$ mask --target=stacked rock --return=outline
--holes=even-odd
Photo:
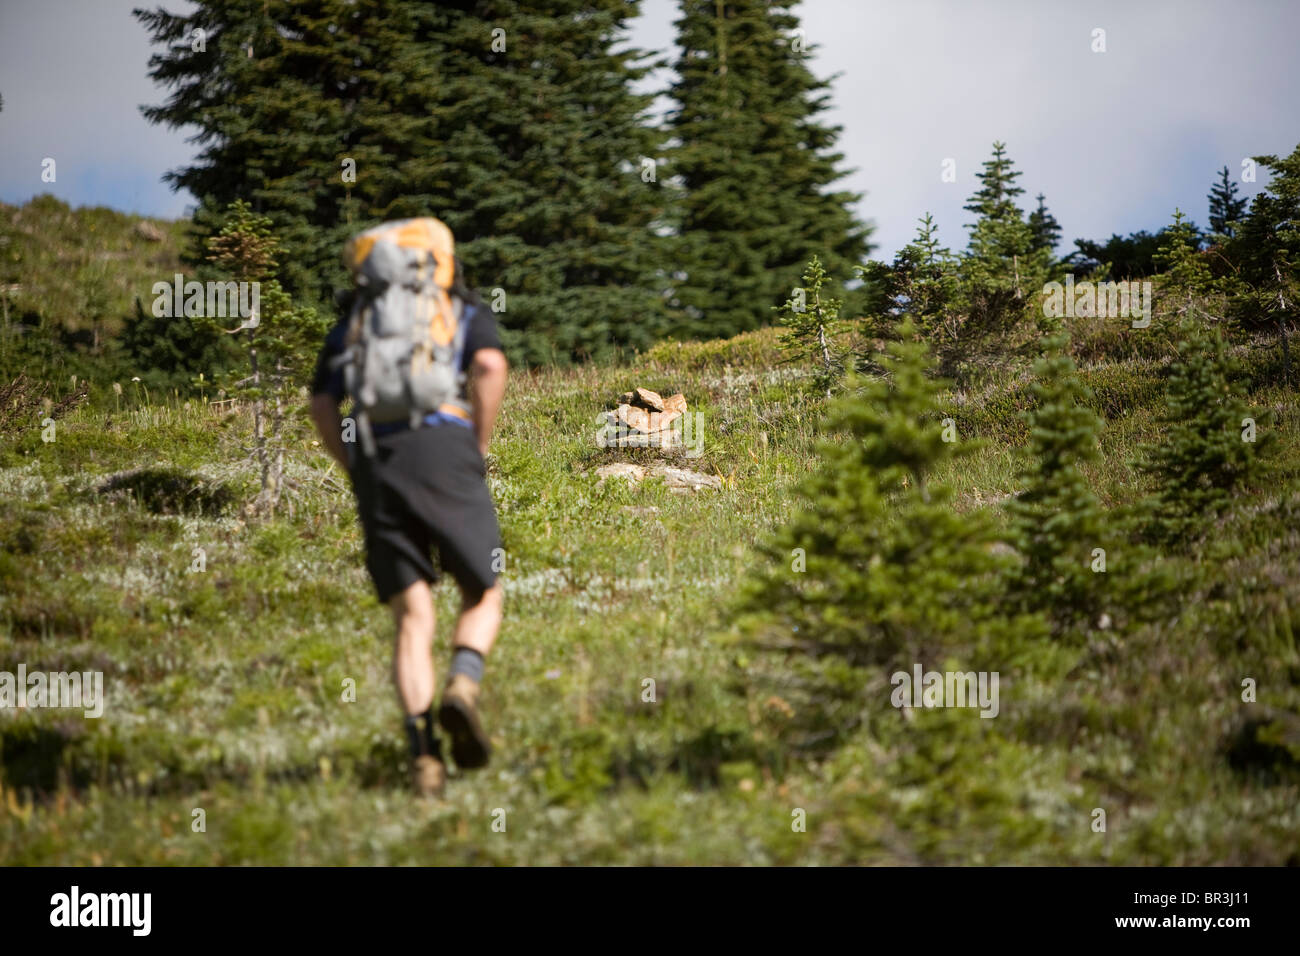
[[[681,428],[674,429],[672,424],[687,411],[686,400],[680,392],[665,399],[649,389],[639,387],[621,395],[616,410],[609,414],[608,445],[616,447],[652,447],[669,448],[681,444]]]

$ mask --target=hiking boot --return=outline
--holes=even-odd
[[[415,792],[420,797],[437,799],[442,797],[444,790],[446,775],[445,765],[438,758],[428,755],[421,755],[413,758],[412,769],[412,775]]]
[[[445,688],[438,716],[439,722],[451,737],[451,754],[458,768],[471,769],[485,766],[490,756],[491,748],[490,741],[481,724],[476,705],[479,692],[479,684],[465,674],[454,674]]]

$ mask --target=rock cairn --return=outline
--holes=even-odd
[[[671,448],[681,444],[680,425],[676,429],[672,426],[687,410],[686,400],[680,392],[665,399],[649,389],[639,387],[621,395],[616,409],[609,413],[608,446],[613,447],[644,447]]]

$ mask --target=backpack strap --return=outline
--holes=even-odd
[[[367,458],[371,458],[375,455],[376,449],[375,440],[368,413],[362,408],[355,413],[355,418],[362,451]]]
[[[353,414],[362,450],[367,457],[373,457],[376,449],[372,427],[363,403],[356,394],[360,367],[364,359],[364,346],[362,342],[362,328],[365,322],[370,320],[369,311],[371,307],[370,299],[361,294],[354,303],[342,351],[330,360],[329,367],[333,370],[342,369],[345,393],[353,398],[354,408]]]
[[[469,325],[475,314],[475,307],[467,304],[457,296],[452,296],[451,302],[457,325],[451,344],[453,368],[456,373],[457,392],[453,399],[443,405],[440,410],[469,420],[471,409],[469,404],[461,395],[467,374],[462,370],[464,351]]]

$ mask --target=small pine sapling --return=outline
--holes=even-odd
[[[1037,380],[1032,389],[1037,404],[1026,416],[1030,430],[1030,463],[1021,474],[1025,489],[1007,505],[1012,519],[1011,538],[1024,563],[1010,576],[1010,588],[1023,608],[1045,612],[1059,634],[1079,624],[1095,624],[1103,604],[1102,588],[1108,578],[1096,568],[1097,558],[1104,562],[1103,511],[1083,472],[1083,465],[1097,459],[1101,420],[1088,404],[1091,396],[1081,381],[1067,350],[1068,338],[1061,333],[1043,339],[1044,353],[1034,369]]]
[[[327,322],[313,309],[296,307],[277,279],[277,244],[269,218],[257,215],[241,200],[229,205],[218,234],[208,239],[208,262],[235,281],[256,284],[256,308],[235,328],[224,328],[224,319],[207,313],[199,318],[200,324],[240,338],[248,360],[248,375],[225,382],[226,393],[249,404],[253,415],[253,453],[260,467],[261,488],[253,510],[265,516],[276,511],[283,493],[286,440],[286,410],[294,405],[295,394],[306,368],[306,358],[314,353],[327,329]]]
[[[1166,390],[1166,407],[1160,419],[1161,440],[1144,447],[1143,470],[1155,476],[1160,486],[1146,508],[1147,528],[1153,537],[1167,541],[1181,541],[1199,537],[1207,524],[1227,509],[1235,492],[1259,478],[1263,458],[1271,448],[1275,436],[1261,428],[1245,403],[1234,392],[1230,381],[1239,374],[1239,363],[1227,350],[1220,329],[1186,321],[1181,328],[1183,336]]]
[[[840,301],[825,294],[826,273],[818,257],[814,255],[803,276],[804,287],[795,288],[785,303],[776,309],[782,329],[781,345],[796,360],[813,362],[814,368],[814,388],[829,398],[838,382],[842,379],[846,367],[845,350],[839,341],[846,329],[839,317]]]

